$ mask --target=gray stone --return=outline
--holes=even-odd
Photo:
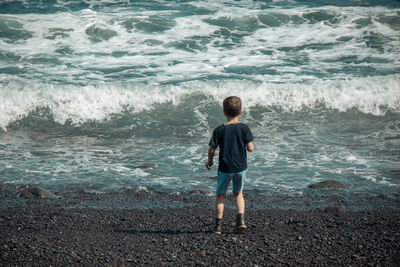
[[[20,195],[22,197],[31,197],[48,198],[54,197],[56,196],[52,193],[42,188],[36,187],[28,187],[24,189],[23,189]]]
[[[346,188],[345,185],[340,182],[333,180],[326,180],[328,181],[324,181],[310,185],[309,188],[318,189],[342,189]]]
[[[346,209],[342,207],[338,206],[330,206],[324,209],[325,214],[326,213],[335,213],[333,214],[345,213],[346,211]]]

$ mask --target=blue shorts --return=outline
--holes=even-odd
[[[248,170],[241,171],[243,172],[229,173],[225,173],[218,170],[217,186],[216,193],[217,194],[225,194],[227,190],[231,180],[232,180],[233,186],[233,192],[236,193],[241,193],[243,190],[244,181],[246,176],[246,171]]]

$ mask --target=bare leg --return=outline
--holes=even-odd
[[[237,213],[240,214],[244,214],[245,207],[245,203],[242,191],[241,193],[234,193],[234,195],[236,199],[236,203]]]
[[[217,194],[216,197],[215,207],[216,213],[216,218],[222,218],[223,216],[224,206],[225,194]]]

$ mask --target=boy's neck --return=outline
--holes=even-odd
[[[226,124],[234,124],[239,122],[239,116],[234,117],[230,117],[226,116],[227,122]]]

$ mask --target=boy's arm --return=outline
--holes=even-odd
[[[254,146],[251,140],[248,144],[247,142],[246,148],[247,146],[247,151],[251,152],[254,151]]]
[[[213,164],[213,159],[215,152],[215,148],[214,148],[210,146],[209,150],[208,151],[208,161],[205,165],[208,170],[210,170],[210,169]]]

